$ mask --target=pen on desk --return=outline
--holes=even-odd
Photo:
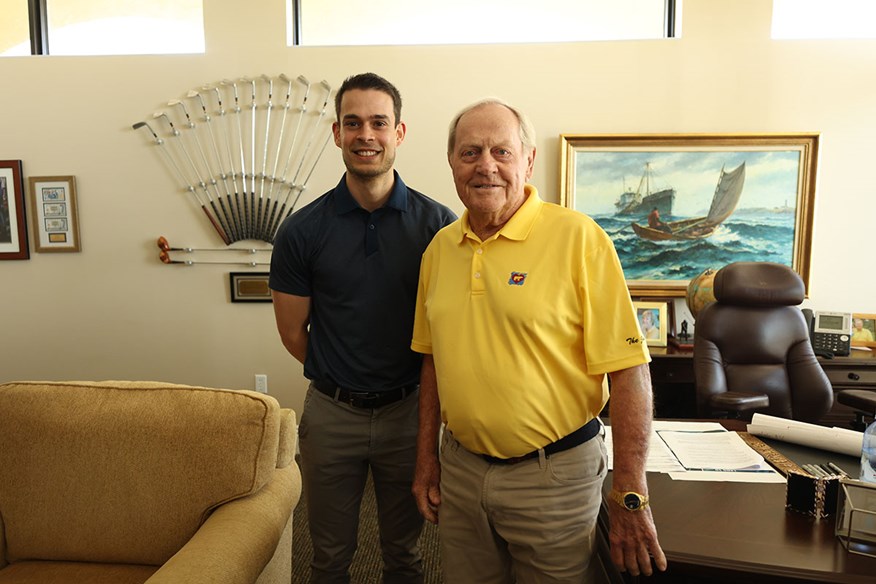
[[[829,468],[836,472],[838,474],[843,477],[849,477],[848,473],[841,468],[839,467],[835,464],[831,462],[828,462],[827,464]]]
[[[826,464],[823,463],[818,465],[829,477],[833,477],[837,476],[837,474],[835,470],[831,468]]]
[[[801,467],[805,470],[811,475],[817,478],[823,478],[827,476],[827,474],[821,468],[814,464],[806,464]]]

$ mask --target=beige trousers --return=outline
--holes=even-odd
[[[600,435],[574,448],[548,456],[541,452],[539,457],[514,464],[491,464],[462,446],[445,430],[440,447],[441,475],[441,504],[439,508],[439,522],[444,580],[454,584],[511,584],[594,583],[598,571],[594,546],[602,483],[607,473],[605,445]]]
[[[415,449],[417,426],[418,392],[398,402],[377,409],[360,409],[336,401],[310,386],[306,396],[299,430],[303,484],[314,554],[310,583],[315,584],[346,584],[350,582],[349,570],[357,545],[360,506],[369,469],[374,482],[383,565],[383,583],[388,584],[419,584],[423,582],[422,562],[418,542],[423,523],[411,491],[415,460]]]

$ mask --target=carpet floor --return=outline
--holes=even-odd
[[[376,513],[376,504],[373,485],[369,476],[360,511],[360,522],[358,548],[351,566],[351,584],[380,584],[382,568]],[[305,499],[308,493],[304,492],[295,510],[293,520],[293,551],[292,584],[308,584],[310,576],[310,563],[313,551],[308,529]],[[443,580],[440,566],[438,530],[437,526],[426,521],[420,539],[424,570],[424,584],[442,584]]]

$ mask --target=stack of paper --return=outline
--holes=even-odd
[[[668,473],[674,480],[685,480],[739,482],[784,482],[784,478],[765,462],[762,456],[755,451],[734,432],[728,432],[719,423],[705,422],[671,422],[653,421],[646,471]],[[613,446],[611,428],[606,426],[605,441],[609,456],[609,469],[613,468]]]
[[[755,435],[857,457],[861,454],[864,433],[842,428],[822,426],[755,413],[747,428],[749,433]]]

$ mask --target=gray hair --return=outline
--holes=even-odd
[[[460,120],[465,114],[480,107],[488,105],[497,105],[505,107],[513,113],[517,119],[519,124],[519,133],[523,148],[534,149],[535,147],[536,136],[534,127],[528,117],[519,109],[499,98],[493,97],[488,97],[480,100],[462,109],[453,119],[450,124],[448,139],[448,155],[453,152],[455,145],[457,128]]]

